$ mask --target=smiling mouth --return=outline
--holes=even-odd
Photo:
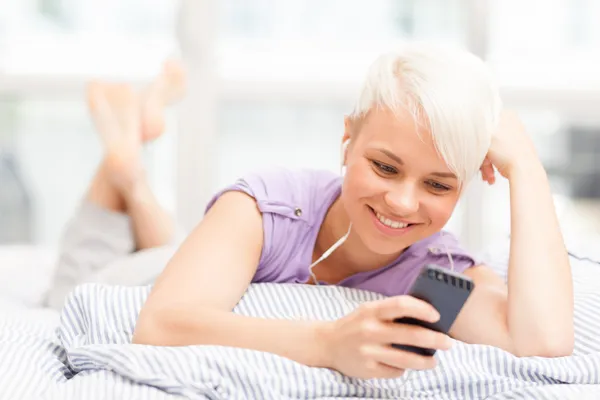
[[[382,224],[390,228],[395,229],[402,229],[415,225],[417,225],[413,223],[407,223],[399,221],[393,220],[384,216],[378,212],[373,209],[372,207],[368,206],[371,211]]]

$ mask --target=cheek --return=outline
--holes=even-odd
[[[455,209],[458,200],[458,196],[439,196],[437,197],[433,196],[422,204],[423,210],[427,215],[431,222],[432,226],[436,229],[441,229],[448,221]]]
[[[362,164],[355,164],[351,167],[347,169],[343,185],[345,197],[353,202],[358,204],[361,199],[369,198],[383,192],[385,188],[380,179],[372,170],[368,164],[360,163]]]
[[[348,214],[356,218],[356,214],[360,212],[364,206],[364,200],[376,196],[384,190],[380,179],[371,171],[369,167],[355,165],[351,168],[347,169],[346,174],[343,181],[341,198]]]

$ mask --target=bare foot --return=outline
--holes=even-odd
[[[129,85],[121,84],[110,84],[95,82],[88,86],[88,104],[97,130],[105,148],[105,160],[104,165],[107,175],[111,182],[125,194],[133,188],[139,179],[143,178],[143,168],[140,153],[141,149],[140,126],[140,105],[138,97]]]
[[[142,112],[141,116],[142,126],[142,141],[149,141],[158,138],[165,130],[165,113],[164,109],[170,104],[180,99],[183,95],[185,91],[186,76],[182,65],[178,61],[172,60],[167,60],[163,65],[162,71],[157,77],[141,94],[142,100]]]
[[[182,65],[176,61],[169,60],[164,63],[162,71],[152,83],[140,94],[136,94],[129,85],[98,82],[91,82],[88,86],[87,101],[95,125],[105,149],[104,167],[108,178],[115,187],[121,191],[122,195],[127,196],[143,183],[144,173],[141,157],[141,150],[142,142],[150,141],[160,136],[165,128],[164,112],[166,106],[182,97],[185,89],[185,75]]]

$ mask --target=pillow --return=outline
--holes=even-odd
[[[32,307],[40,306],[49,287],[55,268],[56,252],[44,246],[28,245],[5,245],[0,247],[0,302],[5,305],[10,304]]]

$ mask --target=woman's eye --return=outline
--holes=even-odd
[[[394,174],[398,171],[393,167],[376,161],[372,161],[372,162],[378,170],[385,174]]]
[[[430,187],[436,191],[441,192],[449,191],[451,189],[447,186],[446,186],[434,181],[431,181],[427,183]]]

